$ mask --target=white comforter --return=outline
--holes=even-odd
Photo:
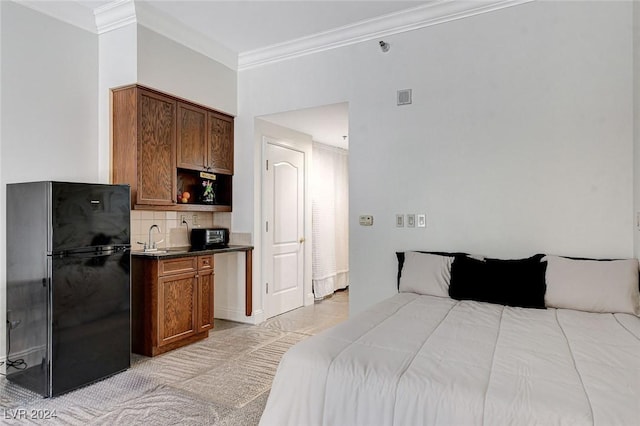
[[[338,326],[304,341],[291,348],[282,359],[260,425],[368,425],[592,425],[640,425],[640,318],[627,314],[599,314],[560,309],[543,310],[514,308],[491,304],[401,293]]]

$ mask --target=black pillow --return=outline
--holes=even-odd
[[[513,260],[491,259],[480,260],[467,257],[456,257],[452,265],[449,292],[450,297],[459,300],[471,300],[529,308],[545,308],[544,299],[546,288],[545,276],[546,268],[546,262],[541,262],[542,255],[536,255],[529,258]]]
[[[454,299],[461,300],[472,300],[485,302],[498,303],[500,290],[496,287],[494,282],[489,277],[489,270],[485,261],[465,256],[463,257],[454,258],[451,268],[451,277],[449,289],[449,296]]]

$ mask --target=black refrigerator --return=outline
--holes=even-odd
[[[6,192],[7,322],[7,379],[46,397],[58,395],[127,369],[130,365],[130,191],[129,185],[93,184],[48,181],[8,184]]]

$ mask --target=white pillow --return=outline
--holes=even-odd
[[[638,285],[638,259],[615,260],[607,261],[569,259],[556,256],[546,256],[543,260],[547,260],[545,305],[549,307],[562,308],[593,312],[610,313],[620,312],[640,315],[640,293]]]
[[[405,252],[405,258],[401,273],[399,288],[399,292],[411,292],[424,295],[429,295],[441,297],[449,297],[448,290],[451,277],[451,265],[453,261],[454,257],[415,252]]]

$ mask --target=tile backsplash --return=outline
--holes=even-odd
[[[189,236],[187,229],[191,230],[194,227],[222,227],[231,229],[231,213],[187,212],[131,210],[131,241],[133,250],[141,250],[144,246],[138,243],[148,243],[149,237],[149,230],[152,225],[158,225],[160,232],[154,229],[151,235],[152,240],[156,242],[158,248],[167,247],[171,247],[186,246],[190,245]],[[188,225],[180,223],[183,215]]]

